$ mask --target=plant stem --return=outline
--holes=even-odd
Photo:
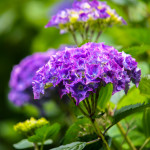
[[[84,115],[88,118],[89,118],[95,130],[95,133],[99,136],[97,137],[101,138],[106,147],[107,150],[110,150],[109,146],[106,140],[105,139],[105,138],[99,128],[97,123],[95,119],[92,119],[92,117],[85,113],[83,109],[78,105],[79,106],[77,106]],[[68,95],[73,101],[76,106],[76,102],[74,98],[72,98],[70,97],[72,96]],[[86,107],[86,110],[87,108],[88,110],[87,105],[85,105],[86,104],[83,100],[84,104]]]
[[[95,42],[97,42],[102,32],[103,31],[99,31],[97,36]]]
[[[39,150],[37,143],[34,143],[34,150]]]
[[[88,98],[86,98],[87,105],[88,105],[89,112],[90,116],[92,111],[91,110],[90,104]]]
[[[44,144],[44,140],[41,144],[40,150],[43,150]]]
[[[104,136],[105,134],[114,124],[111,124],[108,128],[107,127],[103,133]]]
[[[94,34],[94,30],[92,30],[91,33],[90,38],[90,42],[92,42],[92,39]]]
[[[99,96],[99,92],[100,88],[97,88],[96,94],[96,98],[94,99],[95,103],[93,104],[95,104],[94,108],[94,112],[93,113],[95,114],[97,106],[97,104]]]
[[[77,106],[84,115],[89,118],[88,114],[86,114],[82,108],[78,105]],[[72,98],[68,95],[73,101],[76,106],[76,102],[75,102],[74,98]]]
[[[121,133],[124,137],[127,143],[131,149],[132,150],[136,150],[136,149],[133,144],[129,137],[127,136],[125,131],[121,124],[120,124],[118,121],[117,126],[119,129]]]
[[[75,31],[70,30],[71,35],[72,34],[75,44],[78,46],[78,44],[75,33],[73,32]]]
[[[147,138],[146,140],[139,150],[141,150],[150,142],[150,138]]]
[[[84,41],[84,36],[81,30],[80,33],[80,34],[82,38],[82,41]]]
[[[109,146],[106,140],[105,139],[105,138],[100,130],[96,121],[97,120],[93,120],[91,119],[92,124],[95,129],[96,133],[97,134],[99,138],[101,138],[106,147],[107,150],[110,150]]]
[[[85,101],[84,99],[83,102],[83,103],[88,113],[90,114],[90,110]]]
[[[88,39],[88,36],[89,26],[85,26],[85,39]]]
[[[100,140],[100,138],[93,140],[86,143],[86,145],[92,144]]]
[[[95,113],[95,105],[94,94],[91,94],[91,100],[92,106],[91,111],[93,116]]]

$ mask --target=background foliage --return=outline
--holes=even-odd
[[[48,50],[50,48],[57,48],[62,44],[74,44],[72,37],[68,33],[60,36],[58,28],[44,28],[50,17],[53,14],[57,11],[58,4],[63,1],[57,0],[5,0],[1,0],[0,3],[0,66],[0,86],[0,149],[7,150],[13,150],[12,145],[22,139],[21,135],[18,135],[13,129],[13,125],[19,121],[23,121],[31,116],[40,117],[38,110],[32,105],[27,105],[21,108],[15,106],[9,102],[7,95],[9,90],[8,83],[12,67],[17,64],[26,56],[35,52]],[[112,45],[121,51],[131,54],[139,63],[139,67],[142,71],[142,76],[150,73],[150,0],[107,0],[107,2],[111,7],[116,9],[117,13],[123,16],[126,21],[127,21],[128,25],[123,27],[115,27],[107,29],[102,35],[99,41],[104,42],[109,45]],[[67,135],[64,138],[64,142],[60,141],[64,135],[65,132],[68,128],[75,120],[75,118],[70,110],[73,108],[67,109],[68,105],[61,101],[56,101],[52,100],[44,104],[44,109],[48,118],[52,123],[57,122],[61,124],[61,129],[58,137],[53,141],[55,141],[50,147],[56,147],[60,145],[60,143],[64,143],[68,144]],[[145,128],[150,131],[149,126],[145,126],[145,124],[150,124],[148,120],[149,113],[147,109],[145,112],[139,112],[129,117],[122,121],[123,126],[127,124],[131,127],[132,131],[129,132],[129,135],[135,145],[138,146],[142,145],[146,137],[149,137],[150,133],[145,134]],[[150,96],[150,92],[144,90],[145,87],[141,85],[137,90],[135,87],[131,88],[127,96],[124,96],[123,92],[119,92],[111,98],[112,105],[116,105],[117,108],[121,108],[122,106],[149,101]],[[108,133],[112,137],[113,145],[121,145],[123,142],[123,148],[128,150],[128,147],[121,136],[118,134],[119,132],[115,125]],[[85,121],[81,120],[70,127],[74,128],[78,130],[75,125]],[[148,79],[142,79],[146,86],[149,86],[147,80]],[[72,143],[75,139],[70,139]],[[122,143],[120,141],[121,137],[122,139]],[[69,2],[69,0],[64,2]],[[67,133],[71,131],[68,130]]]

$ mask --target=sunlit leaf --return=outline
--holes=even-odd
[[[14,148],[19,149],[24,149],[32,147],[34,147],[34,144],[31,142],[27,140],[29,139],[24,139],[19,142],[13,145]],[[48,141],[47,139],[44,143],[44,145],[48,145],[53,143],[53,142],[50,138]],[[39,145],[41,145],[41,143],[36,143]]]
[[[24,139],[19,142],[13,145],[14,148],[18,149],[22,149],[29,148],[34,146],[32,142],[30,142],[26,139]]]
[[[81,150],[86,146],[86,142],[75,142],[70,144],[59,146],[61,147],[54,148],[49,150]]]
[[[139,85],[140,93],[150,98],[150,75],[146,75],[142,77],[141,80],[140,84]]]
[[[112,95],[113,87],[114,86],[110,83],[106,85],[106,86],[101,88],[99,92],[98,103],[98,107],[100,107],[100,109],[105,109],[107,103],[110,99]]]
[[[127,95],[125,95],[122,97],[121,98],[118,103],[117,106],[118,110],[119,109],[127,105],[133,105],[134,104],[147,102],[147,98],[141,94],[140,95],[140,90],[134,86],[128,91]]]

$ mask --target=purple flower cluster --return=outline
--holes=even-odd
[[[57,52],[54,50],[50,50],[44,53],[36,53],[30,56],[28,56],[21,61],[18,65],[14,66],[14,67],[11,73],[11,77],[10,80],[9,85],[11,89],[8,96],[9,100],[15,104],[15,105],[20,106],[26,103],[27,103],[31,102],[34,98],[33,97],[32,83],[32,79],[38,69],[44,65],[46,63],[47,63],[51,55],[55,54]],[[49,97],[48,94],[47,97]]]
[[[141,70],[137,67],[137,63],[134,58],[129,55],[122,52],[118,52],[114,47],[105,45],[102,43],[87,43],[82,46],[78,48],[66,48],[62,51],[57,52],[56,54],[51,57],[47,64],[46,64],[37,71],[32,83],[33,85],[34,98],[39,99],[41,94],[44,94],[45,88],[52,86],[58,86],[60,90],[60,96],[67,94],[71,95],[76,101],[77,105],[83,100],[90,95],[91,92],[96,92],[96,89],[101,86],[104,86],[109,83],[113,83],[113,94],[121,90],[125,90],[125,93],[127,93],[129,86],[129,82],[131,81],[138,86],[140,79],[141,74]]]
[[[83,26],[85,23],[92,28],[98,27],[96,28],[98,29],[103,26],[110,26],[114,24],[126,24],[126,23],[123,18],[118,15],[115,10],[110,8],[106,3],[107,2],[102,2],[95,0],[92,1],[88,0],[82,0],[80,1],[75,1],[73,4],[72,8],[65,9],[60,11],[55,15],[53,16],[49,22],[45,27],[49,27],[53,26],[57,27],[61,29],[61,33],[71,30],[76,31],[74,30],[81,29],[81,31],[84,27]]]

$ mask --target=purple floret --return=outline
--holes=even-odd
[[[104,86],[109,83],[113,83],[113,94],[119,91],[124,90],[127,94],[130,84],[129,84],[131,80],[137,87],[140,80],[141,74],[141,70],[137,67],[137,63],[134,58],[129,55],[122,52],[118,52],[114,47],[106,45],[103,43],[87,43],[82,46],[77,48],[66,48],[62,51],[57,52],[56,54],[51,57],[47,64],[42,67],[37,71],[32,83],[33,85],[34,98],[39,99],[41,94],[44,94],[46,86],[50,86],[59,87],[61,96],[68,94],[76,100],[77,104],[87,98],[91,92],[95,93],[97,88],[100,86]]]
[[[36,53],[32,55],[28,56],[21,61],[18,65],[14,66],[12,71],[9,83],[10,91],[8,96],[9,100],[15,104],[15,105],[20,106],[24,105],[24,104],[32,102],[34,98],[33,97],[32,83],[32,79],[38,69],[44,65],[46,63],[47,63],[51,55],[56,53],[56,51],[54,50],[50,50],[44,53]],[[49,96],[50,98],[50,93]],[[43,98],[44,99],[47,97]]]

